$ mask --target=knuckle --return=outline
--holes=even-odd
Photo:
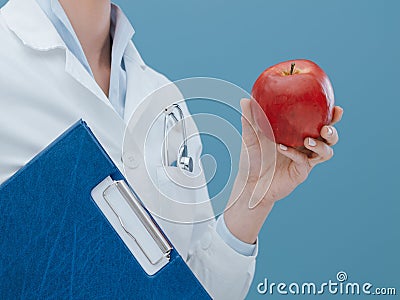
[[[335,140],[337,137],[338,133],[335,127],[333,126],[328,126],[329,129],[328,130],[324,132],[324,138],[327,140]]]
[[[332,136],[331,134],[331,138],[337,139],[338,137],[338,132],[335,127],[332,127],[333,131]]]
[[[330,159],[334,156],[334,152],[333,148],[329,147],[328,150],[329,148],[328,152],[327,159]]]
[[[293,160],[297,162],[298,164],[303,165],[307,165],[308,163],[308,158],[304,155],[295,154],[293,158]]]

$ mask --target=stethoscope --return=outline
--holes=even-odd
[[[165,166],[179,166],[183,170],[191,172],[193,171],[193,159],[188,155],[187,138],[186,128],[185,123],[184,116],[183,112],[181,108],[178,104],[172,104],[164,109],[164,137],[163,158]],[[168,119],[173,120],[174,124],[181,122],[182,136],[183,142],[179,149],[178,153],[177,160],[171,163],[169,162],[168,149]],[[178,111],[179,115],[179,120],[175,115],[175,111]]]

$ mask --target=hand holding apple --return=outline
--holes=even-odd
[[[343,109],[333,104],[328,96],[326,101],[327,118],[312,136],[301,137],[301,145],[312,154],[308,155],[289,145],[299,147],[300,143],[297,135],[293,136],[294,143],[282,144],[276,144],[271,137],[271,132],[265,122],[265,116],[262,112],[260,106],[253,100],[243,98],[241,102],[242,112],[242,137],[243,141],[239,165],[239,170],[224,217],[227,226],[234,236],[246,243],[254,243],[263,224],[275,202],[287,196],[300,184],[306,179],[314,166],[330,159],[333,155],[332,146],[338,142],[338,134],[333,125],[342,119]]]
[[[304,147],[312,152],[311,157],[294,148],[276,144],[261,132],[252,114],[252,105],[258,106],[253,100],[242,99],[241,104],[243,116],[242,121],[242,134],[243,140],[238,173],[224,217],[228,229],[239,239],[247,243],[254,243],[263,224],[275,202],[287,196],[300,184],[306,179],[314,166],[330,159],[334,155],[331,146],[337,143],[339,138],[336,130],[332,125],[340,121],[344,110],[336,105],[333,110],[332,122],[327,126],[323,126],[320,132],[320,140],[307,137],[303,140]],[[272,146],[277,150],[276,155],[266,156],[262,153],[270,152]],[[273,177],[271,185],[266,185],[270,180],[272,171]]]

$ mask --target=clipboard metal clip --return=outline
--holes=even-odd
[[[169,261],[170,253],[173,248],[157,225],[152,219],[149,214],[144,208],[138,197],[128,186],[125,181],[121,180],[119,181],[115,181],[103,191],[103,197],[106,202],[118,219],[120,224],[123,229],[134,241],[152,265],[158,264],[165,256]],[[108,195],[109,190],[113,188],[116,189],[133,211],[147,232],[163,254],[160,258],[154,259],[154,257],[147,252],[143,242],[136,238],[134,233],[127,227],[123,219],[112,204]]]

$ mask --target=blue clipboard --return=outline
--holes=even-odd
[[[92,190],[108,176],[125,187],[124,178],[84,122],[80,120],[7,181],[0,186],[0,299],[66,299],[210,299],[210,297],[172,245],[168,252],[168,263],[152,276],[147,274],[91,197]]]

